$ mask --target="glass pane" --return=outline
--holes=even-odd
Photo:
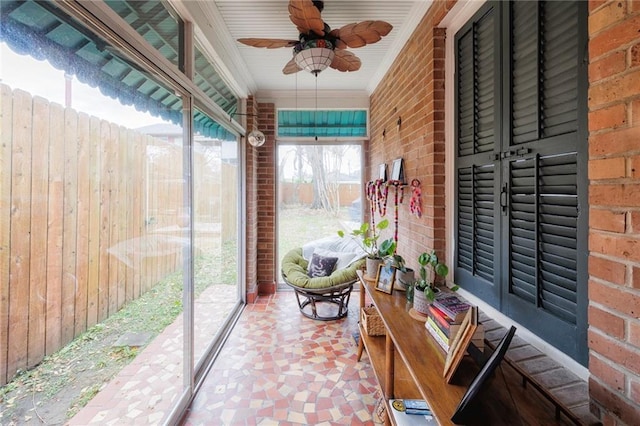
[[[361,147],[358,143],[350,145],[279,145],[278,150],[279,177],[278,246],[278,256],[280,260],[289,250],[300,247],[306,243],[320,238],[337,235],[338,230],[350,231],[360,225],[362,219],[361,158]]]
[[[195,259],[194,264],[195,306],[194,314],[195,332],[195,359],[197,363],[222,327],[239,300],[238,279],[238,197],[239,179],[238,142],[233,136],[221,130],[217,123],[198,110],[193,120],[198,120],[200,131],[195,134],[193,153],[193,206]]]
[[[170,13],[170,9],[167,9],[164,2],[156,0],[145,1],[141,0],[128,1],[124,0],[106,0],[107,4],[150,44],[177,67],[179,60],[179,39],[178,41],[179,29],[178,20]]]
[[[195,73],[194,82],[205,94],[225,111],[231,113],[237,111],[237,104],[238,100],[225,83],[212,65],[212,61],[209,60],[197,46],[195,49]]]
[[[40,407],[41,422],[61,425],[97,393],[98,397],[84,408],[82,416],[89,423],[117,423],[125,411],[132,423],[159,423],[174,401],[165,395],[180,395],[183,390],[183,328],[182,324],[183,252],[189,245],[189,227],[185,225],[182,120],[182,104],[174,89],[137,69],[135,76],[142,80],[136,86],[125,80],[133,74],[112,72],[131,65],[85,29],[49,3],[3,2],[2,65],[0,72],[2,142],[0,146],[0,286],[0,328],[9,332],[1,341],[3,380],[16,380],[4,400],[16,401],[3,415],[21,421],[33,415],[33,406]],[[134,401],[149,410],[125,410]]]

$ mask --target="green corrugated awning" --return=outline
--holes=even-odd
[[[278,137],[330,137],[334,138],[343,137],[367,137],[367,110],[278,110]]]

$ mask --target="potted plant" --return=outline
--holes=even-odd
[[[365,274],[370,278],[375,278],[378,269],[378,265],[383,261],[383,257],[391,250],[391,254],[395,249],[395,243],[392,239],[384,241],[379,248],[378,241],[380,236],[380,232],[388,227],[389,223],[388,219],[383,219],[373,227],[369,227],[369,223],[362,223],[359,228],[352,230],[348,235],[354,236],[367,256],[366,269]],[[344,231],[339,230],[338,235],[343,238],[346,235]]]
[[[419,271],[419,278],[414,285],[414,309],[421,314],[426,315],[428,306],[434,299],[438,290],[437,285],[441,283],[448,274],[448,267],[443,263],[439,262],[438,258],[434,250],[430,253],[424,252],[418,257],[418,262],[420,266]],[[456,286],[451,289],[454,291],[459,287]]]

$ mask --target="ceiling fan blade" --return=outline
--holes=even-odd
[[[356,71],[360,69],[361,65],[361,61],[357,56],[350,52],[346,50],[335,50],[335,55],[330,67],[335,69],[339,71],[346,72]]]
[[[296,63],[294,58],[292,58],[285,66],[282,71],[286,75],[295,73],[301,71],[301,69]]]
[[[290,0],[288,8],[290,15],[290,19],[296,26],[299,32],[303,34],[308,34],[311,30],[318,35],[322,36],[325,34],[324,29],[325,25],[323,19],[322,21],[320,10],[313,4],[312,0]]]
[[[387,35],[392,29],[392,25],[384,21],[363,21],[361,22],[348,24],[335,31],[337,32],[339,39],[343,41],[349,48],[355,48],[378,42],[381,38]]]
[[[256,38],[241,38],[237,41],[249,46],[269,49],[285,47],[292,47],[299,42],[296,40],[276,39]]]
[[[338,49],[345,49],[348,47],[346,43],[339,38],[339,29],[333,29],[329,34],[329,36],[333,37],[335,40],[335,48]]]

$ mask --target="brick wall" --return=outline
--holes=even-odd
[[[590,5],[589,28],[589,82],[589,189],[590,217],[589,302],[590,392],[593,412],[606,424],[640,424],[640,273],[640,1],[591,1]]]
[[[246,238],[245,253],[246,275],[246,294],[248,303],[254,303],[258,293],[257,267],[258,215],[258,189],[257,185],[258,155],[258,148],[254,148],[249,144],[245,142],[246,158]],[[250,129],[257,125],[258,105],[254,97],[249,97],[247,101],[247,128]],[[243,142],[247,141],[243,138]]]
[[[433,5],[405,46],[392,67],[371,96],[370,115],[370,139],[365,180],[377,179],[378,164],[386,163],[390,169],[393,160],[402,156],[404,161],[405,179],[409,182],[414,179],[420,180],[422,189],[422,218],[411,215],[409,209],[410,189],[405,189],[404,203],[399,208],[399,240],[398,252],[403,255],[411,267],[417,268],[417,258],[422,251],[435,249],[440,257],[444,257],[446,248],[445,222],[444,109],[444,85],[445,31],[437,26],[446,13],[448,3],[442,2]],[[389,205],[387,217],[393,223],[393,208]],[[391,237],[394,230],[390,230],[383,238]]]
[[[258,219],[257,240],[257,262],[258,268],[257,272],[258,294],[274,294],[277,286],[276,273],[276,159],[277,155],[275,137],[276,114],[274,104],[268,103],[258,103],[258,129],[264,133],[266,138],[265,144],[257,149],[257,215]]]

